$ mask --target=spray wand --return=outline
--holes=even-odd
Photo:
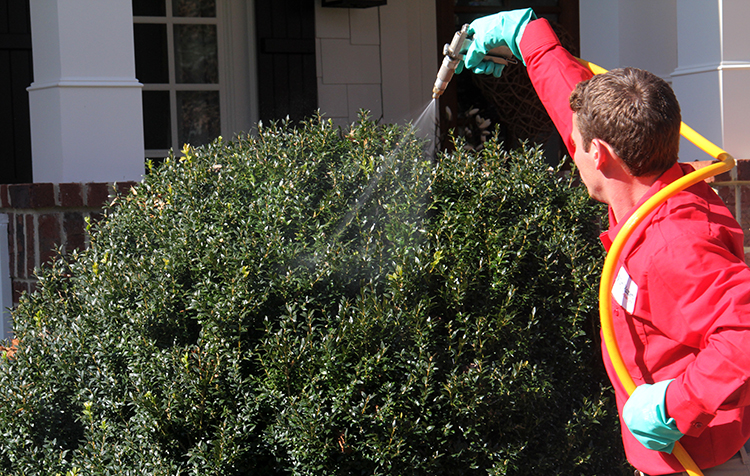
[[[463,58],[473,40],[468,34],[469,24],[464,24],[462,28],[454,34],[454,36],[450,43],[445,44],[443,50],[444,57],[441,65],[438,71],[437,76],[432,92],[433,99],[439,98],[447,88],[448,84],[452,78],[459,63]],[[513,56],[511,51],[508,47],[500,46],[489,51],[485,59],[504,65],[513,64],[519,63]]]

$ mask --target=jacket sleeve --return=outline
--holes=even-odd
[[[538,19],[529,23],[524,31],[520,44],[520,48],[532,83],[538,95],[559,132],[571,156],[574,154],[574,145],[571,138],[572,122],[572,111],[569,105],[569,98],[570,94],[578,83],[593,76],[589,69],[582,65],[560,44],[559,40],[546,19]]]
[[[655,326],[661,329],[673,339],[695,349],[695,357],[669,387],[666,399],[668,414],[674,418],[680,431],[689,436],[699,436],[720,411],[743,407],[750,404],[750,351],[750,271],[743,261],[734,255],[717,239],[682,243],[677,239],[663,255],[665,266],[654,266],[648,282],[652,293],[665,299],[652,300],[652,318]],[[670,277],[665,270],[672,268],[668,262],[680,268],[680,278]]]

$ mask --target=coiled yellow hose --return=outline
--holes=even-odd
[[[621,383],[629,395],[635,390],[636,386],[623,361],[614,333],[612,307],[610,293],[614,282],[616,266],[625,244],[637,226],[654,210],[675,194],[705,179],[732,169],[736,163],[732,156],[703,137],[683,122],[680,131],[681,135],[718,161],[706,167],[690,173],[673,182],[655,194],[640,206],[623,225],[610,247],[603,267],[599,291],[600,318],[603,337],[611,362]],[[677,442],[672,452],[690,476],[702,476],[704,475],[681,444]],[[587,67],[595,74],[603,74],[606,70],[592,63],[578,59],[582,64]]]

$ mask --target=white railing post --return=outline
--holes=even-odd
[[[4,213],[0,213],[0,339],[12,338],[12,322],[9,308],[13,306],[9,263],[10,259],[8,241],[8,229],[9,219],[8,215]]]

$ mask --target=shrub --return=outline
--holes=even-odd
[[[479,155],[460,152],[443,155],[437,164],[422,158],[422,145],[408,128],[373,123],[364,116],[345,133],[317,117],[296,128],[284,123],[261,126],[258,135],[193,149],[155,169],[135,188],[115,200],[102,222],[92,228],[91,247],[39,271],[38,291],[25,297],[14,315],[19,347],[15,355],[0,361],[0,464],[8,474],[228,475],[243,474],[327,475],[618,474],[625,467],[611,393],[606,386],[595,337],[596,288],[602,256],[595,227],[602,210],[568,179],[547,169],[537,148],[506,153],[490,144]]]

